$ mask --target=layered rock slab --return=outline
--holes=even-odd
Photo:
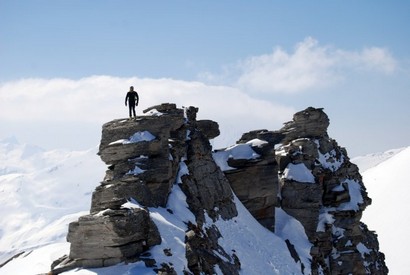
[[[215,264],[232,274],[237,274],[240,266],[218,245],[219,232],[216,227],[203,227],[206,217],[213,219],[229,219],[236,216],[237,212],[229,182],[213,160],[209,138],[213,138],[219,134],[219,128],[217,123],[209,120],[197,121],[196,116],[198,109],[193,107],[178,109],[175,104],[166,103],[144,110],[148,115],[138,117],[134,120],[119,119],[111,121],[103,125],[101,142],[98,154],[108,167],[104,179],[93,193],[90,214],[82,217],[70,224],[67,239],[71,244],[69,256],[60,259],[53,264],[53,275],[75,267],[100,267],[112,265],[124,261],[144,261],[160,274],[175,274],[173,267],[167,263],[160,263],[141,255],[151,247],[161,243],[161,237],[155,223],[151,220],[149,208],[166,207],[169,195],[173,186],[179,183],[186,196],[189,208],[195,215],[195,224],[187,224],[186,245],[187,266],[193,274],[213,274]],[[187,167],[187,174],[180,176],[182,164]],[[191,274],[187,269],[185,274]],[[130,209],[129,204],[134,204]]]

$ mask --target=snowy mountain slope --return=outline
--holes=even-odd
[[[3,145],[3,152],[8,155],[16,155],[15,159],[10,158],[7,163],[1,162],[5,172],[11,165],[20,172],[6,173],[0,177],[0,186],[7,195],[2,198],[2,204],[8,204],[8,213],[3,209],[1,214],[6,217],[1,223],[2,237],[0,241],[2,254],[2,262],[17,253],[24,251],[22,255],[12,260],[0,269],[0,274],[36,274],[48,272],[53,261],[63,255],[69,253],[69,244],[65,242],[68,223],[76,219],[89,208],[90,192],[103,173],[104,166],[93,150],[82,152],[47,152],[41,151],[24,160],[28,168],[36,165],[30,161],[45,160],[46,166],[27,169],[19,166],[18,158],[23,146],[16,144],[12,147]],[[296,263],[290,255],[283,239],[264,228],[253,218],[236,197],[235,201],[239,213],[237,217],[228,221],[220,220],[216,222],[222,236],[221,245],[228,251],[234,251],[241,259],[241,274],[261,274],[267,272],[271,274],[300,274],[300,263]],[[185,195],[176,184],[169,198],[167,208],[150,208],[151,216],[161,232],[162,244],[154,247],[150,251],[154,258],[174,263],[177,270],[183,270],[185,264],[185,247],[184,240],[187,221],[194,219],[193,214],[188,210]],[[63,274],[156,274],[151,268],[146,268],[142,262],[131,264],[121,264],[103,269],[73,270]],[[281,228],[303,228],[299,222],[284,214],[280,222]],[[307,252],[310,248],[307,237],[302,235],[299,247],[304,247]],[[172,256],[164,256],[164,249],[169,249],[174,252]],[[140,207],[134,202],[129,202],[123,207]],[[302,261],[309,261],[308,256],[305,252]],[[211,226],[212,222],[209,218],[209,224],[204,226]],[[293,240],[296,245],[298,240]]]
[[[410,269],[410,263],[407,259],[407,253],[410,246],[410,242],[407,236],[410,229],[410,217],[407,212],[410,208],[410,202],[409,198],[410,188],[410,183],[408,171],[410,160],[410,147],[395,150],[391,150],[384,153],[378,153],[354,159],[351,161],[358,164],[369,195],[372,199],[372,204],[364,211],[363,220],[371,230],[375,230],[378,235],[380,250],[385,252],[386,262],[391,274],[407,274]]]
[[[91,193],[100,180],[106,168],[96,154],[96,148],[87,151],[77,152],[71,152],[60,150],[47,151],[35,146],[24,144],[19,144],[14,138],[0,142],[0,202],[1,206],[0,212],[0,264],[15,253],[59,240],[65,240],[68,222],[78,218],[82,211],[86,211],[89,207]]]
[[[228,221],[218,220],[217,225],[223,237],[221,245],[226,249],[234,250],[241,259],[241,274],[300,274],[300,267],[288,254],[286,245],[283,240],[260,225],[249,213],[236,198],[239,215],[235,219]],[[157,246],[150,250],[154,258],[174,263],[175,267],[182,271],[185,258],[180,256],[185,254],[183,239],[186,225],[182,222],[192,216],[187,208],[181,208],[185,203],[185,198],[179,187],[175,186],[170,198],[170,202],[166,208],[151,209],[153,218],[162,235],[162,244]],[[69,252],[69,244],[61,241],[46,245],[15,259],[0,269],[0,274],[35,274],[47,272],[53,260]],[[121,264],[107,268],[74,270],[62,274],[84,275],[97,274],[103,275],[122,274],[136,275],[149,274],[156,274],[152,269],[145,267],[142,262],[128,264]],[[282,220],[284,229],[294,226],[301,228],[300,223],[289,217]],[[170,249],[170,251],[177,252],[170,256],[164,256],[163,249]],[[302,238],[301,242],[307,244],[308,240]],[[175,214],[170,214],[167,209],[173,210]]]
[[[393,149],[383,152],[374,153],[362,156],[359,156],[351,159],[352,162],[359,166],[361,173],[365,172],[367,169],[372,168],[394,156],[402,151],[406,149],[407,148],[400,148],[398,149]]]
[[[52,261],[69,252],[69,244],[65,241],[68,223],[75,220],[88,211],[92,192],[104,173],[106,167],[96,154],[96,149],[79,152],[53,151],[47,152],[35,146],[18,144],[14,139],[0,142],[0,202],[3,206],[0,210],[0,264],[17,253],[25,251],[22,255],[0,268],[0,274],[36,274],[48,272]],[[409,206],[404,197],[407,192],[405,171],[410,155],[410,148],[391,150],[385,154],[375,154],[359,158],[359,166],[373,204],[364,213],[364,222],[368,224],[370,229],[377,229],[382,250],[386,255],[387,263],[392,274],[405,274],[410,267],[402,258],[408,245],[405,237],[410,223],[406,215],[396,215],[398,209],[407,210]],[[310,243],[300,233],[297,240],[288,232],[300,232],[302,224],[283,213],[278,213],[277,227],[282,229],[277,236],[259,225],[237,199],[235,200],[239,214],[237,218],[227,222],[222,220],[217,222],[223,236],[221,245],[228,249],[234,250],[241,259],[242,269],[241,274],[263,274],[268,270],[270,274],[300,274],[300,263],[296,264],[289,255],[284,239],[289,238],[296,246],[306,250],[298,253],[303,256],[302,262],[309,261],[309,253]],[[165,256],[163,250],[170,247],[172,251],[183,251],[183,233],[186,228],[184,221],[190,220],[191,213],[186,207],[184,195],[176,185],[173,190],[167,207],[173,211],[173,216],[164,208],[150,209],[152,217],[163,235],[163,243],[149,251],[157,258],[171,259]],[[74,270],[63,274],[98,274],[102,275],[115,274],[155,274],[152,269],[145,267],[142,262],[131,264],[122,264],[104,269]],[[178,259],[178,253],[174,253],[172,260],[183,264],[184,259]]]
[[[39,155],[45,151],[43,149],[34,145],[23,144],[19,144],[18,140],[14,137],[11,137],[0,141],[0,175],[12,174],[13,173],[33,171],[41,168],[45,165],[40,159],[36,159],[36,161],[33,161],[36,155]],[[43,161],[47,161],[49,159],[43,159]]]

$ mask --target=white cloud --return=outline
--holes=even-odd
[[[242,73],[237,82],[239,86],[247,89],[259,91],[270,91],[294,93],[315,87],[322,86],[335,81],[338,77],[329,70],[336,64],[335,58],[328,54],[328,49],[323,47],[319,47],[317,42],[310,37],[297,45],[293,54],[289,54],[280,48],[275,49],[273,53],[265,55],[253,57],[241,62]]]
[[[293,52],[287,52],[279,47],[275,48],[272,53],[258,56],[254,56],[238,62],[237,64],[223,68],[223,73],[219,75],[215,75],[211,73],[203,73],[200,77],[211,82],[232,82],[234,86],[250,92],[281,93],[299,93],[314,89],[318,89],[336,84],[344,79],[348,73],[352,72],[364,71],[374,73],[393,73],[397,67],[397,62],[387,49],[375,47],[365,48],[360,51],[348,51],[339,49],[329,46],[323,46],[315,39],[309,37],[296,45]]]
[[[176,103],[178,107],[187,106],[194,106],[199,107],[198,119],[211,119],[220,123],[221,137],[218,146],[227,145],[238,139],[243,132],[263,128],[274,130],[280,128],[283,122],[290,120],[295,110],[267,101],[255,99],[238,89],[225,86],[208,86],[200,82],[192,82],[169,79],[159,79],[123,78],[107,76],[93,76],[77,80],[63,79],[26,79],[4,83],[0,85],[0,121],[17,124],[38,123],[42,125],[48,122],[64,125],[81,125],[85,123],[101,125],[110,120],[128,116],[128,110],[124,103],[126,93],[132,84],[140,95],[140,106],[136,109],[139,114],[146,108],[166,102]],[[45,129],[44,138],[62,139],[62,143],[65,137],[48,137]],[[78,143],[82,142],[79,133]],[[10,135],[15,133],[1,133],[5,135]],[[99,133],[96,133],[98,142]]]
[[[339,55],[339,59],[341,64],[345,63],[345,66],[349,66],[355,69],[368,71],[379,72],[387,74],[391,74],[396,70],[398,66],[397,62],[387,49],[380,48],[376,47],[369,47],[371,48],[366,48],[359,52],[338,51],[335,55]]]

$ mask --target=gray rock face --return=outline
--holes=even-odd
[[[109,167],[102,187],[97,189],[93,194],[92,207],[92,212],[115,207],[126,202],[128,198],[133,197],[146,206],[165,206],[168,195],[175,180],[176,173],[175,168],[175,163],[169,160],[170,156],[169,142],[178,131],[185,124],[184,113],[182,109],[177,109],[174,104],[155,106],[160,110],[168,113],[156,116],[139,117],[136,121],[122,120],[114,120],[103,125],[99,154],[101,158]],[[106,204],[104,198],[110,198],[111,194],[115,194],[112,206]],[[128,187],[134,183],[139,186],[133,190]]]
[[[327,130],[330,121],[323,110],[310,107],[294,115],[293,120],[277,131],[257,130],[244,133],[236,145],[249,150],[253,156],[229,154],[225,164],[230,167],[222,171],[216,162],[215,155],[227,153],[223,149],[213,152],[208,140],[219,135],[218,123],[208,120],[195,120],[199,108],[192,107],[180,109],[173,104],[166,103],[144,110],[148,115],[139,117],[135,120],[116,119],[103,125],[99,155],[108,167],[103,182],[93,191],[90,213],[70,224],[67,239],[71,244],[70,255],[61,258],[53,264],[51,274],[57,274],[76,267],[102,267],[116,264],[123,261],[143,261],[159,274],[216,274],[216,266],[225,274],[239,274],[241,263],[234,250],[226,252],[219,242],[222,237],[218,227],[209,223],[218,219],[229,220],[238,215],[232,190],[253,216],[268,229],[275,232],[275,211],[280,208],[302,224],[312,247],[310,253],[312,259],[310,269],[312,274],[387,274],[388,270],[384,262],[384,255],[379,251],[377,235],[360,222],[362,213],[371,202],[367,194],[357,167],[349,161],[346,150],[328,137]],[[150,248],[161,243],[161,236],[150,216],[150,208],[166,207],[171,190],[177,183],[184,194],[189,208],[195,217],[195,222],[187,222],[185,236],[185,255],[188,270],[174,270],[172,263],[157,263],[155,259],[141,256]],[[296,262],[301,260],[292,240],[285,240],[290,253]],[[174,252],[166,249],[163,253],[168,256]],[[182,164],[187,171],[181,174]]]
[[[218,244],[218,240],[221,236],[219,230],[215,225],[204,230],[198,230],[198,228],[194,228],[186,233],[186,255],[188,262],[189,269],[195,274],[215,274],[214,266],[218,265],[221,270],[224,274],[236,275],[239,274],[240,262],[236,255],[231,256]],[[218,253],[213,252],[218,250]]]
[[[236,216],[237,212],[229,182],[214,161],[208,139],[217,136],[219,132],[218,124],[210,120],[196,121],[197,108],[178,109],[174,104],[164,104],[144,110],[152,115],[141,116],[134,120],[114,120],[103,125],[99,154],[101,158],[108,166],[104,179],[93,193],[90,214],[80,217],[78,221],[70,224],[67,239],[71,244],[69,256],[58,260],[53,266],[53,275],[75,267],[101,267],[116,264],[122,261],[141,261],[140,255],[151,247],[161,243],[161,237],[155,224],[150,217],[148,207],[166,207],[169,194],[178,177],[181,162],[185,163],[190,172],[181,178],[181,188],[185,193],[189,207],[196,217],[196,224],[189,225],[196,230],[187,230],[186,241],[186,254],[188,266],[194,274],[213,274],[215,264],[231,274],[237,274],[241,264],[218,245],[218,228],[204,228],[205,213],[213,219],[230,219]],[[156,263],[154,259],[143,258],[147,265],[154,267],[158,274],[176,274],[175,269],[167,263]],[[126,202],[137,202],[141,207],[131,208],[126,206]]]
[[[224,171],[236,195],[261,224],[273,231],[275,223],[275,208],[281,208],[296,219],[302,224],[311,243],[312,264],[311,269],[313,274],[387,274],[388,270],[384,262],[384,255],[380,252],[376,235],[360,222],[362,213],[372,200],[368,197],[357,167],[349,161],[346,150],[338,146],[336,142],[328,137],[327,130],[330,121],[323,110],[310,107],[295,114],[292,121],[287,123],[278,131],[257,130],[244,134],[237,144],[252,144],[252,140],[259,139],[264,144],[251,147],[260,156],[250,159],[229,159],[227,164],[235,169]],[[291,254],[297,259],[295,250],[291,249]],[[288,239],[288,247],[294,247]]]
[[[318,108],[308,107],[308,108],[295,114],[292,121],[285,123],[284,127],[279,131],[286,136],[282,142],[288,141],[303,137],[312,138],[322,137],[327,134],[327,129],[330,123],[327,115],[324,113],[322,108]]]
[[[70,224],[67,239],[71,244],[71,248],[69,257],[73,259],[92,260],[100,259],[104,260],[118,258],[116,259],[130,258],[141,253],[149,247],[160,243],[161,239],[155,225],[150,219],[147,211],[143,209],[124,209],[120,210],[108,210],[98,215],[89,215],[80,217],[78,221]]]
[[[228,181],[222,172],[213,160],[212,155],[211,147],[204,135],[200,132],[191,131],[189,144],[187,150],[187,164],[190,174],[183,177],[181,188],[187,196],[187,201],[191,210],[195,215],[199,224],[204,223],[204,209],[210,217],[214,219],[221,217],[224,219],[229,219],[235,217],[237,213],[236,207],[233,201],[233,194]]]
[[[233,190],[237,196],[253,216],[263,225],[267,228],[273,231],[275,222],[274,216],[275,208],[278,204],[278,196],[277,198],[279,182],[277,175],[278,167],[274,157],[274,152],[273,147],[268,144],[265,144],[259,147],[255,146],[251,148],[260,155],[260,159],[256,160],[234,159],[228,159],[228,165],[236,169],[225,171],[225,174],[229,181]]]
[[[191,107],[187,110],[188,116],[188,121],[187,125],[189,135],[186,150],[186,164],[190,173],[181,178],[182,182],[180,186],[187,197],[187,202],[190,209],[196,218],[197,225],[190,225],[190,230],[186,232],[185,238],[186,244],[186,256],[188,263],[188,267],[193,274],[215,274],[215,265],[218,265],[225,274],[239,274],[240,264],[235,255],[231,256],[218,244],[218,240],[221,236],[217,227],[204,227],[205,217],[205,212],[214,222],[219,218],[227,220],[237,216],[237,210],[233,198],[233,194],[228,181],[222,172],[213,160],[211,147],[207,138],[219,131],[215,131],[215,123],[205,122],[193,120],[196,116],[196,108]],[[204,129],[204,125],[211,125],[210,129]]]

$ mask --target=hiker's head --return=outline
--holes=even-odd
[[[132,86],[130,86],[130,91],[133,91],[134,89],[134,87]]]

